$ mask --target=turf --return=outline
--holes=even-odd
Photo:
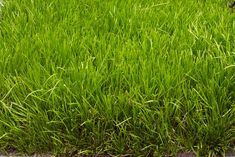
[[[178,152],[195,151],[199,156],[220,154],[229,149],[234,147],[235,139],[235,28],[235,15],[228,10],[225,0],[87,0],[7,0],[1,10],[0,19],[0,151],[15,150],[22,153],[43,153],[51,152],[55,154],[105,154],[122,155],[133,154],[137,156],[161,156],[165,154],[173,155]]]

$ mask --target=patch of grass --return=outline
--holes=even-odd
[[[0,150],[6,151],[10,148],[23,153],[50,152],[57,154],[132,154],[145,156],[150,155],[174,154],[180,151],[194,151],[201,155],[211,155],[221,153],[234,146],[235,124],[235,81],[234,14],[229,13],[223,0],[212,1],[172,0],[145,1],[137,0],[111,0],[107,1],[95,0],[46,0],[8,0],[2,9],[0,27]]]

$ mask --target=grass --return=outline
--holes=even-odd
[[[235,50],[234,21],[235,15],[228,10],[224,0],[210,0],[206,1],[186,0],[144,0],[111,0],[107,1],[95,0],[7,0],[1,10],[0,31],[0,150],[4,152],[12,149],[22,153],[34,153],[51,152],[55,154],[107,154],[120,155],[135,154],[135,156],[161,156],[165,154],[175,154],[182,151],[194,151],[200,156],[210,156],[222,153],[235,146]]]

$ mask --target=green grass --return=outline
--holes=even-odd
[[[6,151],[14,149],[22,153],[32,153],[51,152],[55,154],[112,154],[117,155],[134,154],[138,156],[173,154],[183,151],[195,151],[199,156],[219,154],[234,146],[235,140],[235,34],[235,15],[226,8],[226,2],[222,0],[118,0],[6,0],[1,12],[0,27],[0,151]]]

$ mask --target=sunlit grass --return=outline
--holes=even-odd
[[[0,28],[0,151],[6,151],[13,148],[22,153],[49,152],[57,154],[132,154],[145,156],[150,155],[174,154],[181,151],[194,151],[200,155],[210,155],[221,153],[234,146],[235,120],[235,62],[234,15],[226,7],[226,2],[222,0],[213,1],[173,0],[144,1],[138,0],[111,0],[107,1],[93,0],[46,0],[10,0],[5,2],[1,15]]]

